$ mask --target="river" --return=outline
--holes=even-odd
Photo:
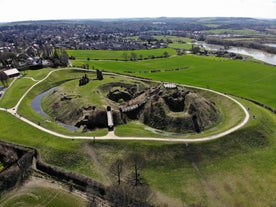
[[[226,51],[239,54],[244,55],[250,56],[256,59],[267,63],[272,65],[276,65],[276,56],[275,54],[271,54],[260,50],[247,48],[239,47],[231,47]],[[199,43],[197,44],[201,45],[208,50],[217,50],[224,49],[224,46],[220,45],[209,44],[205,43]]]
[[[276,44],[263,44],[270,47],[276,47]]]
[[[49,118],[48,114],[46,114],[43,110],[41,106],[41,102],[42,98],[50,92],[54,91],[56,87],[54,87],[42,93],[34,98],[31,103],[31,106],[34,111],[40,115],[46,118]],[[76,131],[78,128],[74,126],[65,124],[60,122],[57,122],[57,124],[71,131]]]
[[[53,90],[57,87],[53,87],[55,88],[52,88],[44,92],[37,96],[32,100],[31,105],[32,109],[38,113],[40,115],[46,118],[50,117],[43,111],[43,110],[41,106],[41,100],[44,96],[50,92],[55,91]]]

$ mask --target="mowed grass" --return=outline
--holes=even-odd
[[[273,194],[276,190],[275,174],[276,168],[275,152],[276,148],[276,119],[274,114],[243,100],[246,107],[250,108],[251,117],[250,121],[243,129],[217,140],[211,142],[187,145],[178,143],[141,142],[135,141],[122,142],[118,141],[98,141],[94,144],[90,141],[93,150],[98,161],[91,160],[83,147],[88,141],[60,139],[42,132],[28,125],[4,112],[0,112],[0,123],[1,127],[0,139],[25,145],[36,147],[42,154],[42,159],[47,162],[76,172],[84,174],[104,183],[114,179],[109,173],[101,173],[98,169],[107,171],[113,160],[127,156],[131,152],[138,152],[144,155],[147,161],[144,169],[141,173],[142,177],[156,193],[157,197],[153,199],[158,203],[166,203],[170,206],[179,206],[196,204],[206,206],[273,206],[276,202]],[[59,80],[57,75],[50,83],[40,86],[40,90],[34,90],[32,96],[45,89],[54,82]],[[68,72],[68,78],[76,76],[72,73]],[[257,118],[253,119],[253,113]],[[62,76],[67,74],[63,71]]]
[[[131,56],[131,53],[135,53],[137,59],[152,58],[152,56],[157,57],[163,57],[165,52],[167,52],[169,56],[177,54],[175,50],[170,48],[163,48],[161,49],[141,50],[129,50],[121,51],[123,50],[118,51],[108,50],[66,50],[69,56],[74,56],[78,60],[87,60],[88,58],[91,60],[126,60],[125,55],[126,54],[128,58],[127,57],[127,61]]]
[[[88,202],[80,197],[73,194],[66,190],[56,186],[54,184],[43,181],[44,182],[38,181],[34,181],[35,183],[30,183],[24,184],[18,189],[10,192],[3,196],[0,200],[0,207],[12,207],[16,206],[27,207],[37,206],[44,207],[82,207],[87,206]]]
[[[220,139],[206,143],[191,144],[187,145],[176,143],[172,144],[168,143],[147,142],[96,141],[92,148],[95,152],[98,162],[90,160],[83,148],[87,141],[61,139],[44,133],[26,124],[4,112],[0,112],[0,139],[36,147],[41,151],[43,160],[61,167],[90,176],[101,182],[106,182],[110,179],[115,179],[110,175],[103,176],[97,169],[108,169],[113,160],[123,157],[132,151],[139,152],[145,156],[147,161],[144,170],[140,173],[144,179],[156,193],[157,198],[153,198],[159,203],[166,203],[170,206],[200,205],[213,207],[214,206],[275,206],[276,200],[275,196],[276,184],[275,176],[276,172],[276,116],[270,112],[247,101],[242,101],[250,110],[251,121],[242,129]],[[141,61],[149,64],[145,66],[135,65],[135,75],[150,77],[170,82],[177,82],[206,87],[222,91],[253,98],[273,106],[275,106],[273,79],[275,81],[275,67],[259,64],[209,57],[197,57],[188,55],[183,57],[163,59],[175,67],[181,67],[190,66],[187,70],[166,72],[167,65],[162,68],[161,59],[155,65],[161,69],[161,73],[143,73],[154,68],[152,61]],[[123,72],[126,68],[117,68],[117,72]],[[106,70],[110,70],[105,64],[101,66]],[[128,68],[132,69],[130,64]]]
[[[226,206],[232,206],[238,202],[243,206],[271,206],[275,200],[273,193],[276,189],[275,177],[274,177],[276,166],[275,154],[276,146],[275,138],[276,120],[275,115],[267,111],[248,102],[244,101],[245,106],[250,108],[251,118],[249,123],[241,130],[218,140],[206,143],[196,144],[189,144],[188,149],[185,144],[129,141],[128,142],[114,141],[97,141],[91,146],[97,157],[98,163],[88,159],[83,147],[85,141],[71,140],[60,139],[37,130],[4,112],[0,112],[0,123],[2,127],[0,137],[1,139],[26,145],[37,147],[42,154],[43,160],[76,172],[88,175],[102,182],[114,178],[109,174],[110,177],[105,177],[98,171],[92,169],[98,169],[100,164],[100,169],[108,169],[111,162],[117,158],[121,158],[133,151],[139,152],[145,156],[147,161],[145,168],[141,173],[144,179],[160,197],[154,198],[173,205],[168,206],[183,206],[183,203],[190,204],[197,204],[201,203],[205,206],[221,206],[222,202]],[[252,119],[253,114],[258,118]],[[15,131],[13,126],[17,126]]]
[[[5,108],[9,108],[14,107],[19,100],[21,96],[25,93],[28,88],[32,86],[35,82],[30,79],[26,79],[20,78],[21,79],[17,79],[12,86],[5,91],[4,95],[0,101],[0,107]]]
[[[96,76],[95,71],[86,71],[67,69],[63,70],[54,72],[47,80],[33,88],[25,98],[20,106],[18,113],[24,117],[48,129],[68,135],[82,135],[81,130],[70,131],[56,123],[54,119],[55,114],[51,114],[52,109],[48,108],[57,100],[50,99],[47,94],[42,100],[42,107],[46,113],[47,113],[51,116],[47,118],[41,116],[30,107],[32,101],[37,95],[54,86],[58,86],[55,91],[58,91],[58,94],[64,94],[69,97],[71,96],[80,98],[75,98],[71,105],[65,104],[64,107],[72,107],[72,109],[77,110],[83,106],[92,105],[96,106],[98,108],[105,108],[107,104],[106,95],[99,87],[111,82],[122,82],[127,83],[132,81],[126,77],[110,75],[106,75],[103,81],[93,80]],[[212,101],[216,103],[221,113],[220,121],[219,125],[210,129],[206,129],[204,132],[199,134],[195,133],[191,134],[175,135],[168,133],[157,133],[148,127],[137,122],[132,122],[126,125],[116,127],[116,134],[119,136],[133,136],[137,137],[141,136],[148,137],[164,137],[193,138],[204,137],[212,134],[216,134],[231,128],[240,122],[244,115],[241,109],[232,101],[227,98],[216,95],[216,94],[204,92],[204,96],[209,98]],[[85,136],[101,136],[106,135],[108,129],[103,129],[85,133]],[[84,86],[78,86],[78,81],[85,73],[92,80]],[[64,114],[71,110],[64,109]],[[61,95],[57,101],[59,101],[62,95]],[[203,91],[198,92],[203,94]],[[236,116],[230,116],[234,114]]]
[[[155,39],[159,40],[163,39],[164,41],[169,40],[173,42],[181,42],[185,43],[183,42],[187,43],[192,42],[198,41],[197,40],[189,38],[177,36],[164,35],[166,36],[154,36]]]
[[[192,48],[192,44],[188,44],[178,43],[172,43],[167,45],[171,48],[178,49],[187,50],[191,50]]]
[[[276,88],[275,82],[276,78],[276,67],[265,64],[233,60],[224,58],[196,56],[192,55],[185,55],[175,57],[151,60],[134,62],[92,61],[89,62],[76,60],[73,64],[82,66],[80,65],[87,63],[92,67],[98,68],[102,70],[124,73],[131,73],[132,75],[155,79],[156,80],[179,83],[198,86],[212,89],[217,91],[224,92],[253,99],[266,104],[275,108],[276,106],[276,98],[275,94]],[[161,72],[153,72],[158,70]],[[183,70],[178,70],[179,68]]]
[[[42,160],[50,164],[54,165],[79,173],[95,178],[101,182],[105,182],[107,180],[101,174],[94,170],[94,165],[87,154],[86,154],[82,148],[86,141],[82,140],[63,139],[43,132],[25,123],[20,120],[15,118],[11,115],[5,112],[0,111],[0,120],[1,128],[0,139],[6,141],[23,145],[37,148],[41,154]]]
[[[42,127],[61,133],[69,135],[74,135],[81,134],[81,132],[77,130],[78,131],[71,131],[62,126],[58,124],[52,119],[43,117],[36,112],[31,108],[31,102],[36,96],[49,89],[65,82],[74,80],[77,85],[79,80],[85,73],[90,73],[94,76],[96,76],[94,72],[90,71],[86,71],[67,69],[57,71],[53,73],[43,82],[35,86],[27,95],[23,100],[18,110],[18,114],[38,124],[39,123]],[[107,134],[107,128],[103,130],[99,130],[87,133],[86,136],[102,136]],[[15,93],[13,97],[13,101],[18,101],[22,95]],[[12,90],[16,90],[16,85],[11,87]],[[27,90],[31,85],[23,89]],[[17,83],[18,80],[14,82]],[[20,86],[20,81],[18,83]],[[33,82],[32,86],[35,83]],[[34,76],[36,76],[35,74],[34,72]]]
[[[206,31],[206,32],[214,34],[222,34],[220,35],[227,34],[231,34],[244,35],[248,35],[261,36],[265,35],[265,34],[255,30],[245,29],[212,29],[214,30],[210,30]]]
[[[12,86],[7,89],[6,90],[4,95],[0,101],[0,107],[7,108],[9,108],[14,107],[24,93],[37,81],[43,78],[49,73],[51,69],[45,69],[41,70],[34,70],[36,71],[29,70],[22,72],[21,72],[23,76],[17,79]]]
[[[185,145],[187,144],[168,143],[140,142],[135,141],[131,142],[114,142],[104,141],[96,143],[93,147],[96,151],[100,159],[106,166],[117,158],[123,158],[129,153],[134,152],[138,152],[144,155],[147,161],[145,167],[140,173],[143,178],[155,192],[157,197],[153,198],[159,201],[159,205],[166,203],[170,206],[200,205],[210,207],[219,206],[250,206],[254,207],[275,205],[276,199],[274,192],[276,191],[276,180],[275,176],[276,170],[276,159],[275,155],[276,147],[276,118],[274,114],[255,105],[246,101],[242,101],[246,106],[250,108],[251,114],[250,122],[242,129],[220,139],[211,142]],[[258,118],[252,119],[253,114]]]

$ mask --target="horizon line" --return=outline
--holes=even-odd
[[[24,20],[4,21],[0,21],[0,24],[19,23],[30,22],[34,22],[53,21],[81,21],[92,20],[96,21],[105,20],[114,20],[141,19],[196,19],[219,18],[223,18],[242,19],[250,19],[269,20],[276,20],[276,18],[255,17],[245,17],[225,16],[211,16],[185,17],[177,16],[173,17],[163,16],[152,17],[148,17],[144,16],[146,17],[106,17],[78,18],[71,18],[45,19],[30,19]]]

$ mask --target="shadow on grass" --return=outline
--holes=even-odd
[[[160,166],[164,165],[171,168],[171,169],[181,167],[180,163],[189,163],[193,162],[198,163],[208,163],[216,160],[218,161],[234,155],[243,154],[258,149],[267,147],[271,144],[271,140],[269,138],[269,131],[266,130],[266,127],[259,127],[257,128],[252,126],[240,130],[217,140],[204,143],[183,144],[181,143],[167,143],[145,142],[143,143],[134,141],[124,142],[117,142],[103,141],[95,143],[93,146],[96,150],[104,150],[106,154],[110,154],[111,157],[115,159],[118,156],[123,156],[131,152],[139,152],[145,155],[147,161],[147,165],[153,168],[156,166]]]

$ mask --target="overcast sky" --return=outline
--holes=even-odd
[[[272,18],[276,19],[276,0],[170,0],[166,1],[162,0],[89,0],[73,0],[75,1],[66,0],[0,0],[0,22],[4,22],[30,20],[61,19],[72,19],[95,18],[116,18],[139,17],[221,17],[245,17],[268,18]]]

